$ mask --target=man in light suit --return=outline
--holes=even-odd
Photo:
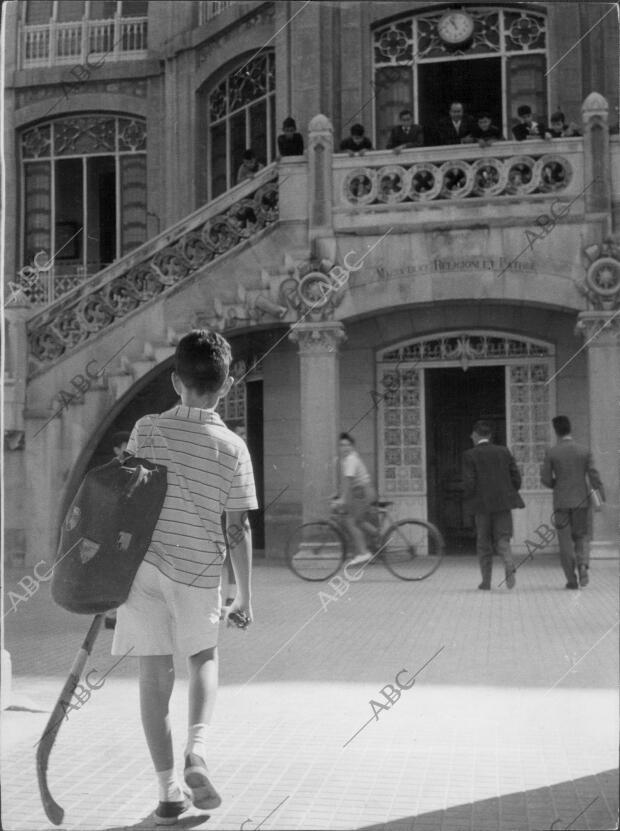
[[[471,438],[475,446],[463,454],[463,478],[466,507],[474,513],[476,530],[476,545],[482,577],[482,581],[478,588],[484,590],[491,589],[492,563],[493,554],[497,553],[504,562],[507,588],[512,589],[515,585],[515,568],[511,552],[510,540],[513,533],[511,509],[525,507],[518,491],[521,484],[521,475],[513,457],[507,448],[491,443],[491,427],[486,421],[476,421]]]
[[[561,563],[567,579],[566,589],[577,589],[578,585],[574,565],[578,567],[579,583],[583,588],[589,583],[589,554],[588,536],[589,516],[589,493],[592,488],[599,490],[604,499],[603,489],[599,474],[593,465],[592,455],[587,447],[577,444],[571,436],[571,425],[568,417],[561,415],[553,418],[552,422],[558,441],[555,446],[547,450],[541,470],[541,481],[545,486],[553,489],[554,523],[558,535]]]

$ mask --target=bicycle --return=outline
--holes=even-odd
[[[431,523],[418,519],[393,520],[387,509],[393,502],[379,500],[373,503],[365,520],[360,524],[366,535],[373,558],[369,562],[380,559],[391,573],[400,580],[419,581],[427,578],[437,570],[445,553],[445,544],[440,531]],[[331,518],[324,520],[317,520],[302,524],[292,533],[287,546],[287,566],[300,578],[309,581],[325,581],[334,575],[341,567],[349,550],[353,550],[351,536],[339,512],[332,508]]]

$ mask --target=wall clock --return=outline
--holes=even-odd
[[[453,46],[463,44],[472,37],[474,29],[474,20],[467,12],[459,10],[448,10],[440,19],[437,24],[437,31],[440,38],[447,44]]]

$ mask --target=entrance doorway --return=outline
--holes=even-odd
[[[451,102],[458,101],[464,105],[465,113],[474,117],[481,111],[488,111],[494,124],[503,129],[502,118],[502,79],[501,57],[460,60],[420,63],[418,67],[418,118],[428,136],[428,143],[440,144],[436,126],[440,120],[447,118]]]
[[[503,366],[470,367],[466,372],[459,368],[425,369],[426,417],[426,440],[428,507],[428,517],[443,533],[450,553],[473,553],[475,549],[475,533],[473,516],[463,509],[461,465],[463,452],[473,446],[470,437],[475,420],[484,419],[490,422],[493,432],[492,441],[497,444],[506,445],[505,370]]]

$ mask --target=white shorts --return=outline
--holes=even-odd
[[[138,570],[126,602],[118,608],[111,655],[123,655],[129,651],[129,656],[170,655],[176,652],[188,656],[217,645],[221,602],[221,588],[207,589],[178,583],[165,576],[153,565],[143,561]]]

